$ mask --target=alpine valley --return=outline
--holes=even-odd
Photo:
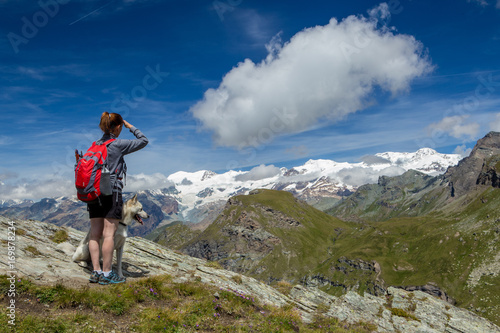
[[[355,189],[325,181],[333,198],[342,198],[324,211],[314,208],[305,201],[323,199],[315,186],[327,177],[303,184],[279,182],[273,188],[289,190],[259,189],[250,191],[248,195],[238,195],[231,197],[213,223],[203,230],[191,230],[184,225],[174,224],[158,229],[147,238],[192,256],[218,262],[226,269],[259,279],[271,285],[279,285],[282,281],[316,288],[333,295],[343,295],[349,291],[385,296],[389,287],[397,287],[410,291],[422,291],[435,296],[453,305],[468,309],[500,325],[500,133],[490,132],[476,144],[469,156],[439,175],[429,175],[430,167],[423,167],[425,173],[414,168],[396,176],[380,176],[376,184],[365,184]],[[305,166],[286,171],[281,179],[291,174],[305,175],[308,166],[326,165],[326,161],[310,161]],[[420,156],[432,156],[432,150],[422,150],[412,156],[413,162]],[[355,191],[348,197],[338,191]],[[416,309],[407,309],[410,314]]]
[[[138,198],[151,216],[144,226],[133,225],[129,234],[140,236],[187,255],[212,261],[228,270],[257,279],[277,288],[284,283],[318,289],[331,295],[340,296],[350,292],[387,298],[388,303],[394,302],[388,291],[395,287],[409,292],[408,306],[397,315],[412,321],[419,316],[420,307],[414,305],[420,292],[430,294],[451,305],[444,306],[442,318],[448,332],[454,332],[453,321],[445,312],[455,306],[471,311],[500,326],[500,133],[490,132],[478,142],[468,157],[440,154],[430,148],[421,149],[414,153],[385,153],[364,157],[361,163],[339,163],[327,160],[311,160],[303,165],[289,169],[261,165],[249,171],[230,171],[220,174],[204,170],[192,173],[178,172],[169,176],[172,186],[164,189],[141,191]],[[40,220],[62,226],[85,230],[88,225],[85,206],[71,198],[47,198],[37,202],[3,203],[0,213],[11,218]]]

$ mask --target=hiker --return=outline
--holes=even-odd
[[[148,140],[143,133],[125,120],[119,114],[104,112],[101,117],[99,126],[104,133],[101,139],[96,142],[98,144],[103,143],[111,139],[117,139],[111,142],[107,146],[107,164],[110,171],[110,179],[112,186],[112,195],[99,195],[98,200],[88,203],[88,208],[91,226],[90,230],[89,249],[93,267],[89,282],[102,284],[121,283],[126,279],[117,275],[112,269],[112,265],[114,245],[114,236],[119,222],[122,218],[122,212],[123,202],[122,198],[123,180],[126,175],[126,165],[124,159],[124,155],[130,154],[143,148],[148,144]],[[123,127],[126,127],[137,138],[132,140],[122,139],[118,139]],[[102,251],[103,265],[101,271],[100,260],[100,254],[99,245],[102,237]]]

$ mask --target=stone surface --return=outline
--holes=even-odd
[[[455,307],[440,299],[419,291],[409,292],[398,288],[388,287],[386,295],[378,296],[367,294],[363,296],[351,291],[340,297],[334,297],[318,289],[299,285],[293,287],[288,296],[284,295],[268,285],[254,279],[229,271],[212,267],[209,262],[172,251],[160,245],[139,237],[128,238],[125,248],[123,271],[128,280],[159,274],[169,274],[178,282],[198,280],[211,285],[239,292],[267,304],[278,306],[291,304],[297,308],[305,321],[310,321],[320,308],[323,315],[337,318],[347,322],[366,322],[374,324],[379,332],[500,332],[499,327],[469,311]],[[15,270],[17,278],[27,277],[40,284],[51,284],[60,283],[74,287],[88,284],[89,271],[84,263],[78,264],[71,261],[71,255],[85,233],[71,228],[65,228],[33,220],[11,220],[0,216],[1,240],[2,253],[7,253],[8,246],[15,247],[15,267],[10,268],[7,256],[0,257],[1,275]],[[66,242],[56,243],[50,239],[58,230],[65,230],[68,236]],[[15,240],[9,245],[9,227],[15,228]]]
[[[455,197],[459,197],[471,191],[478,185],[485,185],[497,187],[499,186],[496,170],[491,160],[493,158],[497,158],[500,153],[500,132],[490,132],[483,138],[478,140],[469,157],[465,158],[460,161],[458,165],[454,167],[450,167],[444,175],[444,179],[450,183],[451,195]]]

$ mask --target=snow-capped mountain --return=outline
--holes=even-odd
[[[34,202],[31,200],[0,200],[0,208],[5,208],[13,206],[22,206],[20,205],[28,206],[33,204]]]
[[[309,160],[303,165],[290,168],[279,168],[272,165],[260,165],[248,171],[237,171],[231,170],[220,174],[206,170],[191,172],[179,171],[167,177],[168,188],[138,191],[140,201],[151,216],[147,226],[131,226],[130,235],[143,235],[157,227],[178,220],[186,222],[197,223],[200,228],[210,223],[219,215],[228,199],[234,195],[245,194],[254,189],[261,188],[283,190],[291,192],[298,198],[304,200],[320,209],[327,209],[342,197],[351,194],[361,185],[377,182],[380,176],[397,176],[412,168],[430,175],[437,175],[445,172],[448,167],[457,164],[462,157],[457,154],[441,154],[431,149],[425,148],[413,153],[401,153],[389,152],[363,157],[362,162],[356,163],[338,162],[331,160]],[[45,198],[38,202],[1,202],[0,214],[12,217],[37,219],[61,225],[69,225],[82,230],[88,228],[88,216],[85,205],[74,198]],[[125,193],[124,200],[132,194]]]
[[[389,152],[376,154],[375,156],[388,160],[391,164],[398,165],[407,170],[414,169],[433,176],[444,173],[449,166],[456,165],[462,158],[462,156],[458,154],[441,154],[430,148],[423,148],[414,153],[403,153]]]
[[[321,198],[327,198],[338,199],[355,191],[357,187],[364,184],[377,182],[379,176],[394,176],[399,175],[410,169],[416,170],[434,176],[445,172],[448,167],[457,164],[462,157],[457,154],[441,154],[430,148],[423,148],[414,153],[406,153],[388,152],[364,157],[362,162],[357,163],[337,162],[330,160],[309,160],[303,165],[288,169],[262,165],[256,167],[249,171],[230,171],[220,174],[205,170],[190,173],[181,171],[171,175],[167,178],[174,184],[177,194],[168,193],[179,202],[179,213],[185,221],[200,222],[200,210],[206,210],[208,204],[213,209],[224,204],[229,197],[240,194],[245,194],[253,189],[260,188],[274,189],[290,191],[296,196],[313,204],[319,202]]]

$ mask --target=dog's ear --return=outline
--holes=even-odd
[[[137,194],[135,194],[131,200],[132,202],[136,203],[137,201]]]

